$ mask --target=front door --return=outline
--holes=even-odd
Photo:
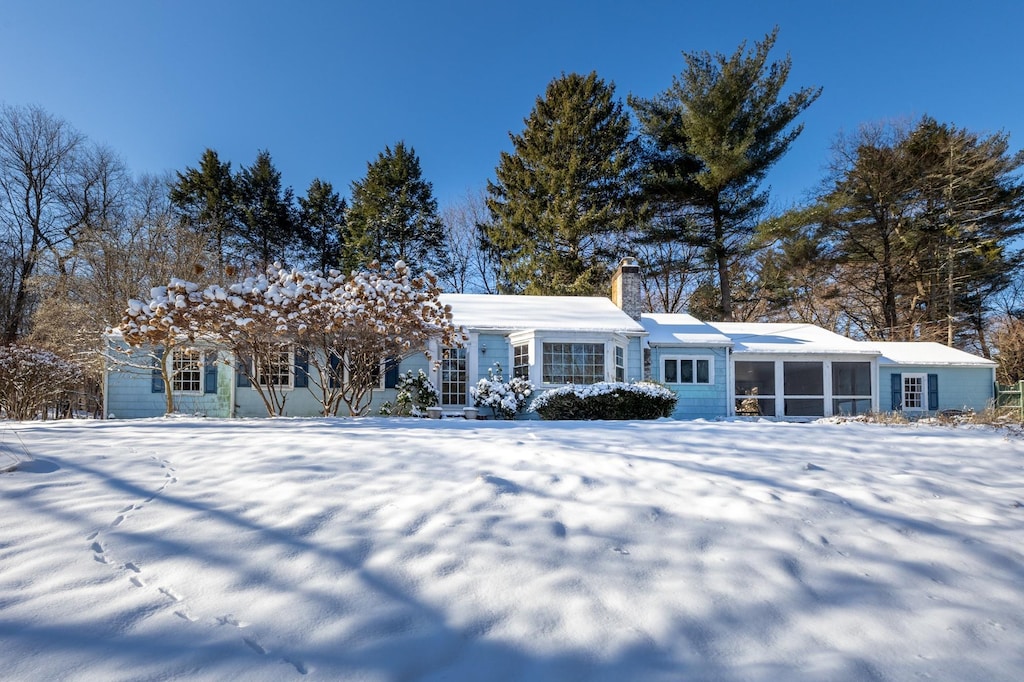
[[[440,366],[440,383],[441,407],[463,406],[467,405],[468,383],[467,349],[461,348],[448,348],[443,350]]]

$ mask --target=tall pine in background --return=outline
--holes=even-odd
[[[237,218],[235,210],[235,184],[230,162],[221,162],[216,151],[207,147],[197,168],[187,167],[184,172],[178,172],[176,180],[170,190],[169,197],[176,210],[193,230],[207,239],[217,264],[217,275],[222,276],[229,258],[228,244],[237,232]]]
[[[646,140],[645,197],[661,218],[655,241],[677,240],[702,249],[716,275],[719,298],[716,318],[733,320],[732,273],[739,258],[745,255],[768,195],[758,189],[769,169],[779,160],[802,130],[802,125],[790,126],[796,117],[820,95],[820,88],[803,88],[781,99],[791,66],[790,58],[768,63],[768,55],[777,38],[777,28],[748,52],[744,43],[730,56],[705,52],[683,54],[687,66],[667,91],[652,99],[630,98]]]
[[[293,194],[291,188],[282,188],[281,174],[274,166],[268,151],[259,151],[256,161],[251,166],[241,168],[235,180],[235,196],[238,221],[238,233],[239,249],[246,261],[261,271],[276,261],[288,260],[290,250],[299,243],[299,234],[293,204]]]
[[[515,151],[501,154],[495,182],[488,182],[489,223],[480,226],[483,245],[500,264],[502,292],[557,295],[593,295],[606,293],[611,266],[619,259],[623,234],[636,223],[636,215],[631,188],[636,156],[629,116],[614,96],[614,86],[592,73],[585,76],[573,73],[552,80],[526,120],[522,134],[509,134]]]
[[[368,163],[366,176],[360,181],[353,181],[351,205],[347,213],[348,242],[345,249],[345,265],[349,268],[363,267],[374,260],[387,266],[401,259],[415,271],[430,269],[437,274],[445,273],[449,266],[445,252],[443,224],[439,217],[431,183],[423,179],[420,162],[413,148],[400,141],[392,148],[386,147],[374,162]]]
[[[345,200],[335,192],[331,183],[315,178],[310,184],[305,197],[298,197],[299,209],[298,217],[301,231],[306,244],[305,260],[323,272],[342,267],[343,250],[345,246],[347,206]]]

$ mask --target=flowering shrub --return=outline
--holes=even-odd
[[[504,380],[500,363],[495,363],[493,369],[488,369],[488,377],[479,381],[470,391],[477,407],[489,407],[493,410],[496,417],[507,419],[514,419],[516,415],[524,406],[534,390],[533,384],[527,379],[520,377],[513,377],[508,382]]]
[[[416,416],[425,416],[427,408],[435,406],[439,403],[440,396],[436,388],[426,374],[421,369],[415,376],[411,369],[404,374],[400,374],[396,385],[397,391],[395,407],[391,410],[389,405],[389,413],[399,416],[407,415]]]
[[[46,417],[48,407],[69,401],[73,392],[79,387],[83,380],[83,374],[80,365],[64,359],[49,351],[27,345],[13,344],[0,348],[0,410],[8,419],[23,420],[32,419],[38,416]]]
[[[654,419],[671,415],[679,398],[674,392],[657,384],[646,382],[633,383],[611,382],[603,382],[584,386],[571,385],[546,392],[535,399],[532,408],[545,420],[585,420],[604,419],[609,420]]]

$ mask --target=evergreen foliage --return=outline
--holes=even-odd
[[[515,151],[501,154],[495,182],[488,182],[490,222],[482,227],[483,246],[500,262],[502,290],[508,293],[563,295],[593,295],[606,293],[610,264],[618,261],[622,234],[636,222],[633,186],[636,152],[628,114],[614,97],[614,86],[591,73],[585,76],[573,73],[552,80],[526,120],[522,134],[509,134]]]
[[[761,266],[761,278],[769,297],[780,308],[809,300],[853,334],[884,340],[934,340],[990,355],[985,329],[994,294],[1007,289],[1024,257],[1016,241],[1024,231],[1024,186],[1018,173],[1024,165],[1024,155],[1010,153],[1006,134],[983,136],[926,117],[913,126],[868,126],[851,138],[841,138],[836,144],[830,181],[812,206],[792,211],[765,226],[765,230],[780,240]],[[827,290],[830,296],[815,298],[813,289]],[[807,272],[814,275],[810,284],[799,281]]]
[[[170,201],[193,230],[208,239],[216,259],[218,275],[223,275],[225,267],[230,257],[227,251],[228,242],[238,233],[238,220],[235,201],[235,178],[231,171],[231,162],[221,162],[216,151],[208,148],[204,152],[197,168],[187,167],[184,172],[177,172],[177,178],[169,192]]]
[[[235,201],[238,220],[238,240],[245,256],[260,272],[276,261],[286,261],[290,251],[299,241],[299,233],[293,203],[293,194],[291,188],[283,188],[280,173],[274,166],[268,151],[264,150],[259,152],[252,166],[241,168],[235,179]]]
[[[307,246],[306,260],[323,272],[341,267],[346,234],[346,201],[335,192],[331,183],[316,178],[311,182],[305,197],[298,197],[299,210],[298,219],[301,233]]]
[[[790,125],[820,95],[820,88],[803,88],[781,99],[791,66],[790,58],[768,63],[768,55],[779,33],[777,27],[748,52],[744,43],[730,56],[705,52],[683,53],[686,66],[667,91],[652,99],[630,98],[646,140],[645,196],[661,220],[648,237],[655,241],[681,241],[704,249],[706,261],[715,269],[719,298],[718,317],[726,321],[733,318],[732,264],[748,250],[758,214],[767,203],[767,194],[758,189],[769,169],[779,160],[802,130],[802,125]]]
[[[423,179],[420,162],[413,148],[399,141],[394,148],[386,147],[374,162],[368,163],[366,176],[360,181],[353,182],[351,205],[347,211],[348,242],[345,249],[345,264],[347,268],[363,267],[375,261],[381,263],[403,261],[415,270],[430,270],[439,276],[449,269],[444,241],[444,227],[439,217],[431,183]]]

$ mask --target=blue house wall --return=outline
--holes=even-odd
[[[111,342],[111,361],[106,371],[106,418],[143,418],[163,415],[166,411],[166,398],[162,379],[156,367],[156,359],[147,350],[129,349],[121,342]],[[213,417],[225,417],[230,415],[230,403],[232,371],[224,362],[224,355],[215,351],[208,351],[216,354],[217,361],[207,363],[216,387],[215,391],[208,392],[204,383],[204,391],[200,393],[174,392],[175,412]]]
[[[935,411],[968,409],[981,412],[991,405],[993,398],[994,369],[987,367],[939,367],[923,365],[901,365],[882,365],[879,369],[879,410],[885,412],[894,411],[892,383],[892,376],[910,373],[925,374],[938,379],[938,405]]]
[[[721,348],[673,347],[657,346],[651,348],[651,378],[673,390],[679,399],[671,418],[680,419],[712,419],[727,416],[728,380],[729,374],[727,349]],[[708,358],[711,362],[713,369],[713,381],[709,384],[694,384],[666,383],[663,375],[664,369],[664,360],[670,357]]]

